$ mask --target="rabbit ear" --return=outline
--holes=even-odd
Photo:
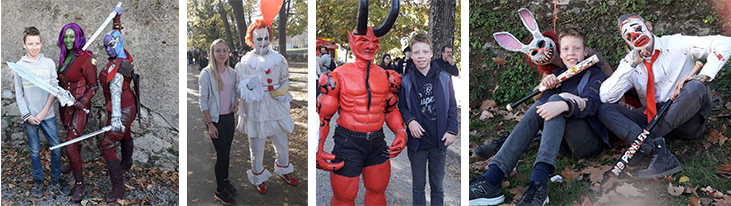
[[[518,40],[518,39],[511,34],[507,32],[498,32],[493,34],[494,38],[495,38],[499,45],[508,50],[516,52],[521,52],[522,48],[526,46],[525,45],[519,41]]]
[[[531,34],[540,33],[538,25],[536,21],[532,12],[525,8],[518,9],[519,15],[524,25],[529,31]]]

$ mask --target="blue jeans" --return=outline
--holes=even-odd
[[[44,120],[38,125],[33,125],[27,122],[24,122],[24,128],[28,141],[30,152],[33,174],[36,180],[43,181],[44,178],[43,173],[43,169],[41,163],[39,139],[39,135],[38,130],[41,129],[48,142],[49,146],[54,146],[59,144],[59,136],[55,118],[49,118]],[[57,181],[61,178],[60,166],[61,162],[61,149],[58,149],[51,151],[52,180]]]
[[[427,163],[428,160],[429,181],[431,192],[431,205],[444,205],[444,197],[443,180],[445,173],[445,158],[446,156],[444,151],[437,147],[438,148],[434,148],[415,151],[408,149],[408,157],[411,164],[412,180],[412,191],[413,205],[426,205],[425,191]]]
[[[509,174],[515,167],[518,160],[525,150],[530,144],[538,132],[542,127],[542,133],[541,140],[535,163],[542,162],[551,165],[555,168],[555,160],[562,142],[566,144],[574,155],[581,158],[590,156],[601,152],[603,142],[593,131],[590,125],[583,119],[567,118],[560,114],[549,121],[545,121],[541,116],[536,113],[536,107],[544,102],[538,101],[529,108],[522,119],[508,137],[505,142],[489,164],[498,166],[505,174]],[[549,102],[554,101],[564,101],[559,95],[553,95],[548,100]]]

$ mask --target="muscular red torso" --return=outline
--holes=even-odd
[[[110,73],[110,69],[114,64],[114,68],[121,69],[121,65],[123,61],[128,61],[128,59],[120,59],[122,58],[110,60],[109,62],[100,73],[99,76],[100,82],[103,89],[103,94],[105,98],[106,102],[106,111],[112,112],[111,95],[109,84],[107,80]],[[130,86],[132,80],[131,75],[122,75],[124,78],[122,86],[121,101],[121,108],[125,108],[136,105],[135,99],[133,91]],[[130,74],[132,73],[130,70]]]
[[[370,107],[368,105],[368,90],[366,87],[366,67],[365,62],[348,63],[338,68],[332,74],[338,76],[340,84],[340,91],[338,100],[339,106],[338,112],[340,116],[337,120],[338,125],[352,131],[363,132],[370,132],[379,130],[383,126],[385,115],[386,100],[394,94],[389,91],[389,84],[386,71],[372,63],[370,67],[370,75],[368,78],[368,84],[370,87],[371,96]]]

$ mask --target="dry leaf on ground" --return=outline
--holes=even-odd
[[[488,110],[492,111],[497,108],[497,105],[495,101],[493,100],[486,100],[482,102],[480,107],[479,110],[482,111]]]
[[[513,199],[514,203],[515,202],[519,201],[522,197],[526,190],[527,189],[522,186],[519,186],[508,190],[508,192],[509,192],[515,195]]]
[[[626,197],[640,197],[645,196],[643,195],[641,190],[633,186],[633,184],[625,183],[626,184],[622,184],[617,187],[616,190],[617,193]]]
[[[689,177],[688,177],[684,175],[685,176],[680,177],[679,183],[684,183],[689,181],[690,180]]]
[[[617,183],[617,178],[615,177],[610,177],[601,187],[602,191],[605,192],[614,187]]]
[[[589,174],[589,176],[591,183],[598,183],[604,180],[604,173],[612,168],[612,166],[606,165],[599,165],[598,167],[596,166],[588,167],[581,171],[582,174]]]
[[[569,165],[565,165],[564,171],[562,171],[562,177],[566,182],[575,180],[575,179],[582,173],[577,170],[574,170],[569,167]]]
[[[689,199],[688,206],[701,206],[700,201],[700,200],[697,196],[693,196]]]
[[[494,57],[492,60],[498,65],[502,65],[506,64],[506,59],[501,57]]]
[[[493,118],[493,114],[489,111],[487,110],[483,110],[480,115],[479,120],[482,121],[491,120]]]
[[[673,184],[669,182],[668,184],[668,188],[667,189],[669,194],[673,196],[679,196],[684,192],[685,188],[686,187],[680,186],[676,187],[672,185]]]
[[[582,202],[581,206],[592,206],[595,204],[591,202],[590,198],[586,195],[585,196],[583,203]]]

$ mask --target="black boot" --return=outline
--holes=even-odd
[[[121,141],[121,157],[122,155],[121,162],[121,169],[125,171],[129,170],[131,167],[133,163],[132,155],[133,153],[134,144],[133,140],[130,140],[126,141]]]
[[[477,147],[472,150],[472,156],[480,160],[482,160],[487,159],[495,154],[500,148],[506,140],[508,136],[504,136],[497,139],[495,139],[491,142],[487,144],[483,145]]]
[[[72,169],[72,166],[70,164],[66,164],[60,168],[61,173],[65,174],[69,173]]]
[[[637,172],[636,178],[640,179],[645,179],[662,178],[666,176],[674,174],[682,171],[682,167],[677,159],[666,147],[665,140],[661,137],[653,140],[655,147],[653,153],[652,159],[647,169]]]
[[[75,182],[73,191],[73,195],[71,201],[77,203],[81,202],[83,200],[85,193],[85,186],[84,181],[83,172],[84,171],[81,170],[77,171],[73,171],[74,179],[75,177]]]
[[[106,202],[114,202],[119,198],[123,198],[124,193],[125,191],[125,187],[123,182],[121,166],[118,160],[112,161],[107,161],[108,172],[109,174],[112,187],[112,191],[108,195],[106,198]]]

